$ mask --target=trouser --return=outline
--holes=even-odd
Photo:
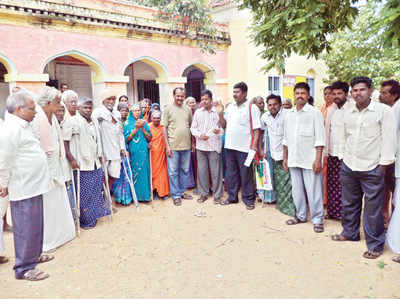
[[[22,278],[25,272],[35,268],[42,252],[43,240],[43,199],[42,195],[18,201],[10,201],[14,237],[15,257],[16,259],[14,269],[16,278]]]
[[[311,220],[313,224],[322,224],[324,215],[323,202],[323,184],[322,173],[315,174],[313,170],[295,167],[289,167],[292,187],[292,195],[296,210],[296,217],[301,221],[307,221],[307,206],[306,193],[308,200]]]
[[[388,225],[390,221],[390,216],[393,204],[392,206],[391,202],[391,198],[394,192],[395,184],[395,165],[394,163],[387,166],[386,171],[384,177],[384,201],[382,213],[383,213],[384,221],[385,224]]]
[[[255,190],[253,178],[253,174],[252,167],[248,167],[244,166],[244,163],[248,154],[247,153],[229,149],[226,149],[226,165],[227,169],[226,180],[226,184],[229,197],[228,196],[228,201],[237,203],[238,199],[239,183],[241,187],[242,201],[247,205],[254,204],[255,200]]]
[[[4,242],[3,237],[3,228],[4,224],[3,222],[3,218],[6,213],[8,205],[8,198],[4,198],[0,197],[0,256],[2,255],[5,250]]]
[[[208,151],[196,150],[197,154],[197,184],[198,190],[201,196],[206,196],[209,194],[210,184],[210,176],[211,174],[212,189],[214,198],[219,199],[222,197],[223,193],[222,170],[221,155],[215,151]]]
[[[172,157],[167,157],[167,165],[169,177],[171,197],[174,199],[181,198],[184,193],[185,189],[185,181],[189,175],[189,171],[191,156],[191,150],[172,150]]]
[[[368,249],[374,251],[382,251],[384,246],[385,238],[385,232],[382,212],[382,208],[384,197],[384,177],[379,165],[375,169],[368,171],[352,171],[343,161],[340,172],[340,179],[342,186],[342,222],[343,230],[342,235],[347,238],[353,240],[358,240],[360,237],[360,221],[363,195],[365,196],[363,220],[363,225]]]

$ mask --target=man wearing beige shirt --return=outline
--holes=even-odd
[[[171,196],[175,205],[180,207],[181,203],[181,199],[192,199],[191,195],[185,193],[185,186],[184,182],[189,173],[190,162],[192,145],[190,128],[192,121],[192,112],[183,104],[185,97],[185,89],[181,87],[177,87],[173,91],[174,102],[165,108],[162,115],[161,126],[162,124],[167,157],[167,164],[169,176],[170,188]]]
[[[363,203],[363,197],[365,197],[364,205],[363,226],[368,250],[362,256],[369,259],[374,259],[382,255],[385,239],[385,232],[382,211],[384,196],[384,176],[387,166],[394,162],[396,149],[396,134],[394,114],[390,107],[371,100],[371,95],[373,91],[371,78],[366,77],[356,77],[351,82],[351,94],[356,102],[345,110],[343,118],[343,128],[342,145],[343,161],[340,171],[340,179],[342,186],[342,222],[343,232],[332,236],[333,241],[360,241],[360,220]]]

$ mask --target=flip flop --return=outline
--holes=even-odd
[[[49,275],[38,269],[31,269],[24,273],[24,275],[20,278],[17,279],[21,279],[31,281],[38,281],[46,279],[50,276]]]
[[[369,259],[375,259],[382,255],[382,251],[380,252],[368,250],[369,251],[367,251],[363,253],[363,257]]]
[[[393,261],[397,263],[400,263],[400,255],[398,256],[396,256],[392,258],[392,262]]]
[[[42,255],[41,255],[38,261],[38,263],[45,263],[50,261],[54,259],[54,256],[45,254],[44,254]]]
[[[292,218],[294,219],[290,219],[286,221],[286,224],[289,225],[293,225],[305,223],[308,221],[302,221],[296,218]]]
[[[324,232],[324,228],[323,224],[314,224],[314,232],[319,233],[320,233]]]

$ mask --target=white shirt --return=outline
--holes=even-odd
[[[261,117],[261,122],[264,130],[268,130],[269,142],[271,158],[276,161],[280,161],[283,160],[283,147],[284,123],[285,116],[288,112],[284,109],[282,107],[274,118],[271,113],[267,111]]]
[[[287,146],[288,150],[288,167],[297,167],[307,169],[311,169],[316,157],[316,147],[325,146],[325,133],[323,117],[321,111],[313,106],[307,104],[299,111],[297,111],[296,106],[292,109],[288,111],[284,121],[284,132],[283,145]]]
[[[215,107],[212,107],[210,112],[203,107],[197,110],[194,114],[191,126],[191,131],[192,135],[196,137],[196,149],[204,151],[214,151],[220,154],[222,146],[222,138],[223,130],[220,125],[218,113],[216,111]],[[200,136],[204,134],[209,137],[207,140],[200,139]],[[219,133],[217,135],[212,131],[215,129],[219,129]]]
[[[226,109],[225,114],[226,126],[225,133],[226,131],[225,140],[225,148],[247,153],[249,151],[251,144],[251,139],[250,116],[249,109],[250,101],[248,100],[239,106],[235,102],[229,105]],[[252,122],[253,130],[259,129],[261,128],[260,113],[260,109],[255,105],[251,105]]]
[[[14,201],[23,200],[47,193],[53,186],[50,176],[46,155],[42,149],[39,141],[34,135],[28,122],[12,114],[8,114],[5,121],[1,126],[0,135],[0,186],[8,186],[9,200]]]
[[[67,130],[67,132],[71,132],[69,136],[64,135],[64,140],[71,142],[69,145],[71,153],[78,163],[81,171],[90,171],[101,167],[99,159],[102,155],[102,151],[100,141],[100,135],[99,131],[95,122],[89,122],[83,117],[78,112],[75,116],[71,117],[68,123],[72,128]]]
[[[343,147],[341,143],[343,140],[342,136],[343,132],[343,121],[345,106],[342,106],[340,109],[338,108],[333,112],[330,124],[330,135],[329,133],[330,138],[329,155],[332,156],[337,157],[341,157],[342,155],[340,152],[342,148]]]
[[[397,143],[396,130],[394,115],[392,108],[384,104],[376,102],[371,100],[370,105],[361,111],[354,104],[344,111],[343,147],[343,161],[352,171],[368,171],[373,169],[379,165],[388,165],[394,163]]]
[[[121,159],[121,150],[125,150],[125,140],[122,131],[122,125],[120,121],[120,114],[116,114],[115,111],[111,112],[103,105],[95,109],[92,114],[92,119],[96,121],[97,120],[99,124],[99,127],[102,139],[103,152],[106,160],[117,160]],[[115,123],[112,123],[114,119]]]
[[[395,176],[396,178],[400,178],[400,98],[399,98],[392,107],[394,114],[396,122],[397,142],[396,158],[395,165]]]

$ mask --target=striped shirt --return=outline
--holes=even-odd
[[[223,130],[220,125],[218,114],[213,106],[210,111],[206,110],[204,107],[197,110],[194,115],[191,127],[191,131],[192,135],[196,138],[196,149],[204,151],[215,151],[219,153],[221,152],[222,144],[222,140]],[[200,136],[204,134],[209,137],[207,140],[200,139]],[[212,131],[215,129],[219,129],[219,133],[217,135]]]

